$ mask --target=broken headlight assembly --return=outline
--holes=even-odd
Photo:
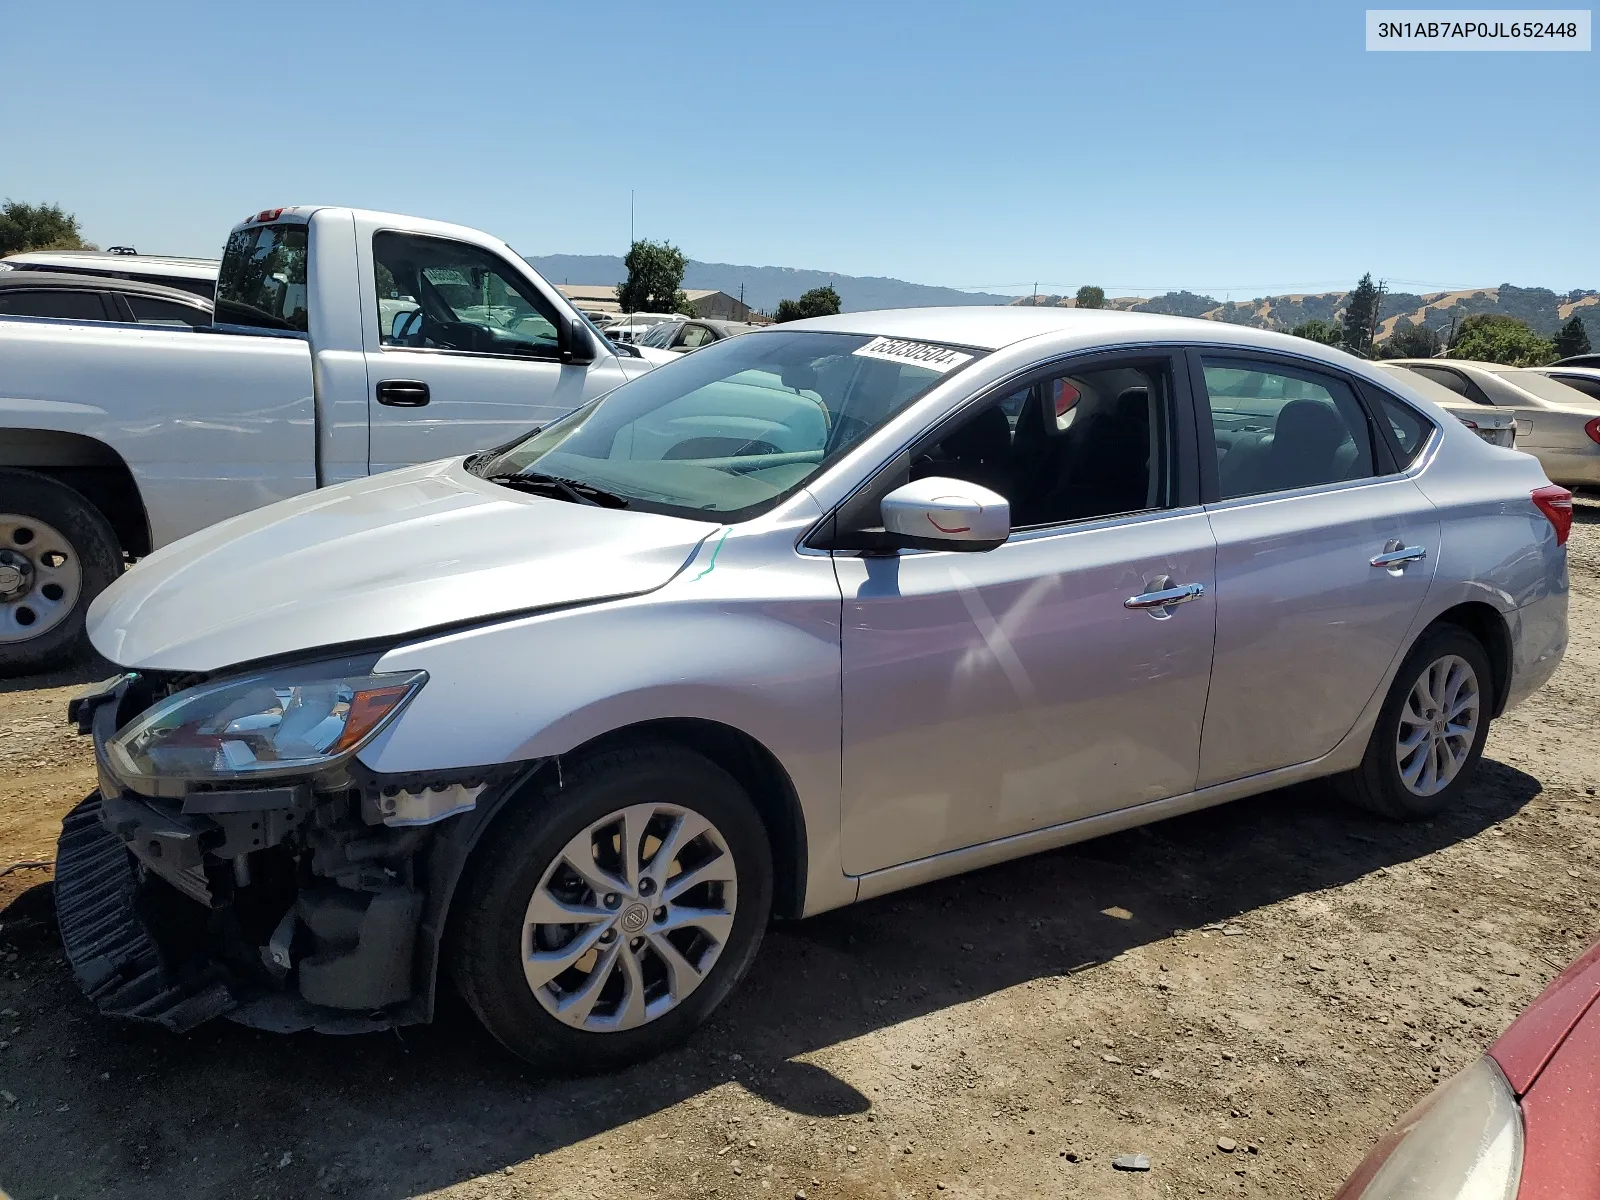
[[[113,769],[128,780],[159,779],[198,783],[240,782],[324,770],[348,759],[392,721],[428,679],[424,671],[372,674],[348,662],[286,669],[202,684],[171,695],[138,715],[105,745]]]

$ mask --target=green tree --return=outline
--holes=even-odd
[[[1076,304],[1077,308],[1102,309],[1106,304],[1106,298],[1103,288],[1091,285],[1084,285],[1079,288],[1076,294]]]
[[[1480,313],[1469,316],[1462,321],[1447,353],[1452,358],[1481,361],[1519,367],[1543,365],[1554,360],[1555,352],[1551,342],[1538,336],[1525,322],[1502,314]]]
[[[1342,323],[1342,341],[1347,350],[1365,356],[1370,353],[1380,319],[1379,308],[1381,296],[1380,285],[1374,284],[1370,272],[1364,274],[1354,290],[1347,296]]]
[[[1424,325],[1413,324],[1406,318],[1401,318],[1391,336],[1375,348],[1375,356],[1381,358],[1427,358],[1436,356],[1443,347],[1443,342],[1436,331]]]
[[[1311,318],[1293,327],[1290,331],[1291,335],[1327,345],[1339,345],[1341,338],[1341,333],[1337,324],[1315,318]]]
[[[1592,348],[1585,324],[1578,315],[1574,314],[1568,322],[1560,328],[1554,339],[1553,351],[1557,358],[1563,358],[1590,353]]]
[[[836,291],[829,284],[806,292],[797,300],[780,300],[775,315],[775,323],[780,323],[814,317],[837,315],[840,311],[841,301]]]
[[[0,207],[0,256],[41,249],[93,249],[97,248],[83,240],[78,219],[57,205],[50,204],[32,205],[8,199]]]
[[[678,248],[666,242],[657,243],[642,239],[634,242],[624,260],[628,275],[626,282],[617,286],[616,292],[620,308],[626,313],[638,312],[683,313],[690,316],[696,315],[681,287],[687,259]]]

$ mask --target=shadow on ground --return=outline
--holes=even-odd
[[[21,1194],[186,1194],[192,1155],[203,1154],[235,1194],[303,1194],[314,1190],[313,1163],[340,1160],[353,1172],[345,1192],[388,1199],[428,1192],[618,1128],[731,1080],[791,1112],[817,1117],[863,1111],[871,1102],[853,1087],[798,1056],[1043,976],[1058,975],[1185,929],[1221,922],[1299,893],[1338,886],[1381,867],[1426,855],[1507,818],[1540,791],[1537,779],[1488,760],[1460,809],[1433,822],[1402,827],[1351,813],[1315,786],[1292,788],[935,884],[770,931],[752,974],[715,1021],[684,1050],[610,1077],[574,1080],[538,1079],[490,1042],[460,1006],[447,1007],[432,1027],[356,1038],[263,1036],[219,1021],[183,1038],[115,1024],[91,1012],[58,959],[46,886],[33,888],[0,914],[0,950],[17,949],[23,985],[10,984],[24,1027],[0,1069],[30,1116],[13,1115],[4,1184]],[[53,1112],[66,1073],[74,1080],[111,1078],[97,1088],[77,1086],[69,1113]],[[247,1183],[264,1159],[295,1147],[296,1166]],[[1102,915],[1113,904],[1133,913],[1132,921]]]

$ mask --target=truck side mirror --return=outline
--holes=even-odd
[[[561,360],[564,364],[585,365],[593,362],[596,356],[594,341],[586,325],[580,318],[568,316],[563,317],[560,328],[560,340]]]

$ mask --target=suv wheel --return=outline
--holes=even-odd
[[[1404,661],[1385,701],[1360,767],[1335,781],[1340,792],[1353,803],[1375,814],[1399,820],[1427,819],[1449,808],[1463,792],[1481,755],[1488,732],[1492,702],[1492,676],[1485,650],[1473,635],[1454,625],[1440,625],[1426,632]]]
[[[452,966],[456,984],[487,1029],[510,1050],[541,1066],[563,1071],[607,1070],[649,1057],[683,1042],[731,991],[753,960],[768,918],[772,893],[771,855],[762,822],[739,785],[713,762],[674,743],[653,743],[607,751],[562,767],[562,776],[513,802],[471,868],[455,920]]]

